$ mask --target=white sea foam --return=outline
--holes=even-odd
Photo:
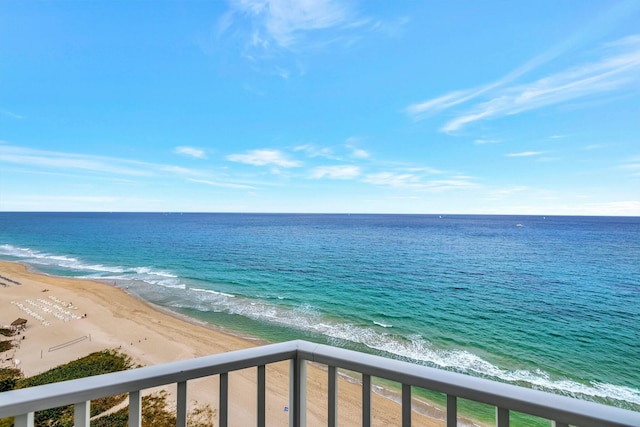
[[[185,289],[186,285],[178,282],[178,276],[170,272],[153,268],[148,266],[134,267],[128,267],[113,265],[93,264],[87,263],[77,258],[70,256],[47,253],[33,250],[29,248],[21,248],[5,244],[0,246],[0,255],[7,255],[22,259],[30,264],[48,266],[59,267],[78,272],[86,272],[91,274],[84,276],[79,276],[83,278],[115,280],[139,280],[154,285],[173,288]]]
[[[62,256],[55,256],[51,255],[49,256],[43,255],[43,257],[45,257],[55,260],[67,262],[76,262],[78,261],[77,258]]]
[[[156,270],[150,267],[138,267],[133,269],[137,274],[141,274],[142,275],[146,274],[165,277],[170,278],[177,278],[178,276],[169,272],[164,271],[160,270]]]
[[[155,285],[167,288],[178,289],[186,289],[186,285],[177,281],[155,280],[146,280],[146,282]]]
[[[234,298],[235,296],[231,294],[226,293],[213,290],[202,289],[198,288],[191,288],[189,289],[195,292],[197,292],[210,293],[208,294],[219,295],[224,296],[230,298]]]
[[[45,260],[49,259],[53,262],[57,261],[60,262],[75,262],[79,261],[76,258],[62,255],[57,255],[49,254],[38,251],[33,250],[29,248],[22,248],[7,244],[2,244],[4,245],[0,245],[0,254],[7,255],[19,258],[28,258],[34,260]]]
[[[384,328],[391,328],[392,326],[393,325],[382,323],[383,322],[373,321],[374,324],[380,326]]]
[[[306,305],[292,310],[258,301],[248,300],[244,298],[232,298],[219,292],[191,289],[202,294],[210,294],[208,298],[201,298],[198,309],[202,311],[222,311],[247,317],[259,321],[267,322],[308,332],[319,333],[331,339],[341,340],[359,344],[397,357],[427,365],[518,384],[527,383],[533,388],[574,396],[618,400],[640,405],[640,390],[622,386],[598,383],[584,384],[568,379],[552,379],[546,372],[539,370],[505,370],[468,351],[462,350],[447,350],[437,349],[421,336],[404,337],[384,332],[379,332],[372,328],[331,321],[324,318],[318,310]]]
[[[61,265],[73,269],[78,270],[91,271],[99,273],[113,273],[115,274],[120,273],[124,273],[125,269],[121,267],[117,267],[107,266],[101,264],[97,264],[89,265],[77,262],[73,265],[66,266]]]
[[[83,262],[76,257],[64,255],[51,254],[30,249],[17,247],[5,244],[0,246],[0,254],[24,259],[28,262],[34,264],[53,266],[57,266],[73,270],[118,273],[122,273],[125,270],[121,267],[106,266],[99,264],[88,264]]]

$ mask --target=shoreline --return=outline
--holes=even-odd
[[[262,345],[268,343],[263,340],[239,334],[147,302],[121,288],[99,281],[46,275],[25,264],[0,260],[0,275],[19,283],[0,288],[0,302],[4,308],[0,319],[1,325],[7,325],[19,317],[27,319],[27,326],[17,347],[2,354],[2,367],[15,366],[21,369],[25,376],[31,376],[97,351],[115,349],[127,354],[138,365],[146,366],[187,359]],[[252,424],[255,417],[255,374],[251,370],[230,373],[230,415],[242,425]],[[267,419],[270,425],[288,425],[288,414],[283,410],[288,404],[288,362],[267,367]],[[326,424],[326,370],[309,363],[308,376],[308,422],[312,425]],[[341,425],[361,425],[361,385],[340,374],[339,385],[339,421]],[[400,407],[392,390],[384,389],[384,393],[377,391],[373,393],[372,420],[383,425],[400,424]],[[189,405],[206,404],[217,410],[217,397],[210,392],[217,389],[218,377],[189,381]],[[428,403],[414,399],[412,426],[445,426],[444,420],[428,417],[426,413],[436,414],[439,409]],[[171,404],[175,387],[167,386]],[[41,317],[42,322],[28,312],[25,308]]]

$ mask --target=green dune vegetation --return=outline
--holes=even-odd
[[[7,391],[104,374],[116,372],[136,367],[128,356],[114,350],[97,352],[31,377],[24,378],[20,370],[13,368],[6,368],[0,369],[0,391]],[[126,394],[97,399],[91,402],[91,427],[98,427],[107,426],[112,427],[126,427],[128,420],[128,405],[118,409],[126,400]],[[176,417],[174,413],[167,410],[167,393],[163,391],[142,397],[142,411],[143,415],[142,426],[167,427],[176,425]],[[66,406],[35,412],[35,427],[73,427],[73,406]],[[212,426],[215,413],[211,408],[205,405],[197,407],[191,411],[187,424],[192,427]],[[0,427],[12,427],[14,423],[12,418],[0,419]]]
[[[7,340],[0,340],[0,354],[10,350],[12,347],[13,349],[13,344],[11,339]],[[0,336],[9,337],[15,336],[15,332],[10,329],[4,328],[0,328]]]

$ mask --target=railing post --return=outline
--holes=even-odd
[[[296,411],[295,405],[297,389],[297,359],[290,359],[289,394],[289,406],[285,409],[288,409],[289,413],[289,427],[297,427],[295,410]]]
[[[266,386],[266,369],[265,365],[259,365],[257,373],[257,415],[257,427],[266,427],[266,392],[265,394]]]
[[[128,423],[128,427],[141,427],[142,412],[141,403],[141,392],[138,390],[129,393],[129,407],[128,416],[129,418]]]
[[[447,427],[457,427],[457,397],[452,395],[447,395],[447,402],[446,413]]]
[[[74,427],[89,427],[90,423],[90,401],[85,401],[74,404]]]
[[[220,427],[228,427],[228,373],[221,373],[219,380],[219,423]]]
[[[329,366],[328,369],[328,427],[337,427],[337,416],[338,412],[337,399],[337,368],[334,366]]]
[[[177,400],[176,423],[177,427],[187,427],[187,381],[182,381],[177,383]]]
[[[412,403],[412,394],[411,385],[407,384],[402,384],[402,427],[411,427]]]
[[[496,407],[496,426],[499,427],[509,427],[509,410],[504,408],[498,407]]]
[[[362,374],[362,427],[371,427],[371,379],[370,375],[366,374]]]
[[[297,357],[291,360],[290,367],[290,412],[289,421],[291,427],[306,427],[306,361]]]
[[[34,427],[34,412],[28,412],[30,413],[19,415],[14,417],[14,426],[17,427]]]

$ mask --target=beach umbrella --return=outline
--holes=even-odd
[[[27,320],[22,318],[19,318],[14,321],[11,324],[12,327],[18,328],[22,327],[22,328],[26,327]]]

